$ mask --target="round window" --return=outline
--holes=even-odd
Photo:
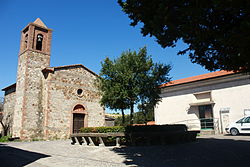
[[[83,91],[82,89],[78,89],[77,92],[78,95],[82,95]]]

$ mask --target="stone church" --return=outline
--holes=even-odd
[[[17,137],[24,140],[35,139],[49,139],[68,138],[71,133],[77,133],[81,127],[93,127],[104,126],[105,122],[105,113],[103,107],[99,105],[100,97],[94,83],[98,75],[81,64],[55,67],[50,67],[50,65],[52,30],[47,27],[38,17],[33,23],[29,23],[21,32],[20,51],[18,57],[17,78],[16,83],[1,90],[5,91],[4,112],[4,116],[3,121],[9,125],[9,133],[13,137]]]

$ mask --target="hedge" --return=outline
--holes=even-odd
[[[121,132],[127,133],[140,132],[148,133],[153,132],[174,132],[172,131],[179,132],[186,132],[187,130],[187,129],[186,125],[149,125],[145,126],[125,126],[127,127],[122,126],[106,127],[84,127],[80,129],[80,132],[83,133],[105,133],[112,132],[110,133]]]
[[[125,127],[121,126],[115,126],[111,127],[89,127],[81,128],[80,131],[82,133],[112,133],[121,132],[125,132]]]
[[[0,142],[9,142],[10,140],[9,141],[10,136],[3,136],[1,137],[0,138]]]
[[[187,130],[187,126],[185,125],[180,124],[178,125],[152,125],[136,126],[127,126],[125,129],[125,130],[127,133],[140,132],[148,133],[155,132],[186,132]]]
[[[195,141],[197,132],[188,132],[187,130],[187,126],[183,124],[184,125],[154,125],[132,126],[128,126],[100,127],[91,127],[81,128],[81,133],[112,133],[121,132],[125,133],[125,137],[121,138],[122,143],[130,144],[132,143],[147,144],[148,139],[150,140],[152,144],[158,144],[163,141],[166,143],[173,143],[187,141]],[[103,140],[105,140],[105,144],[115,143],[115,137],[108,137]],[[95,141],[94,142],[98,143],[98,138],[97,138],[93,140]]]

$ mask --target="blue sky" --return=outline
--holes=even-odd
[[[122,12],[116,0],[44,0],[40,1],[32,0],[0,0],[0,19],[1,23],[0,30],[1,34],[0,47],[0,89],[16,82],[16,74],[18,54],[20,41],[20,32],[29,22],[33,22],[38,16],[45,23],[47,27],[53,29],[51,57],[51,66],[57,66],[75,64],[82,64],[97,73],[99,73],[101,66],[101,62],[105,57],[116,58],[124,51],[129,49],[133,50],[137,50],[143,46],[147,46],[148,52],[152,57],[154,61],[173,65],[170,74],[173,80],[201,74],[209,72],[199,65],[192,64],[187,55],[177,56],[178,50],[185,48],[184,44],[179,42],[176,48],[170,48],[164,49],[159,46],[153,37],[143,37],[140,32],[140,27],[131,27],[129,18]],[[3,92],[1,92],[0,97],[3,97]]]

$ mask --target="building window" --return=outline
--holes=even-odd
[[[42,50],[42,46],[43,36],[42,34],[38,34],[37,37],[36,46],[36,50],[40,50],[41,51]]]
[[[80,97],[83,93],[83,90],[82,89],[78,89],[77,92],[77,93]]]

